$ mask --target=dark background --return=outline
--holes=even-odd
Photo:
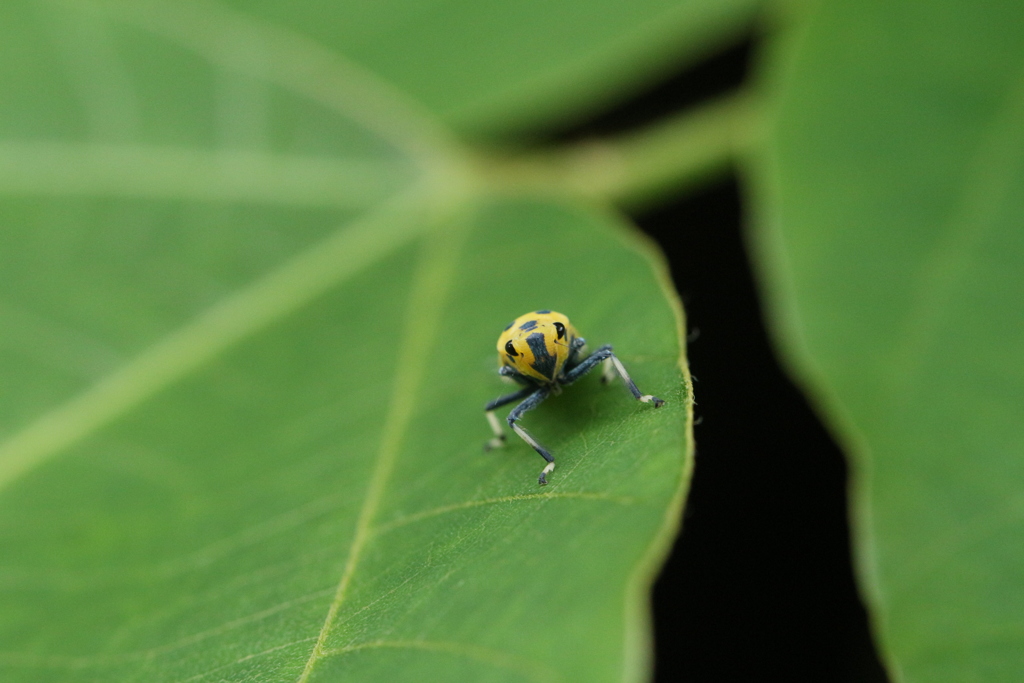
[[[841,452],[802,395],[783,372],[769,342],[744,242],[745,213],[736,171],[632,217],[664,250],[686,310],[690,335],[689,360],[695,381],[696,469],[681,532],[653,592],[657,683],[752,681],[886,683],[853,580],[846,513],[846,467]],[[540,131],[533,142],[556,144],[628,131],[735,89],[748,78],[758,45],[749,37],[694,67],[669,76],[647,90],[562,130]]]

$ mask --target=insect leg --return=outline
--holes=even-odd
[[[553,456],[524,429],[515,423],[522,417],[522,414],[540,404],[550,393],[550,388],[542,387],[535,390],[521,403],[512,410],[507,418],[508,424],[517,434],[540,454],[548,463],[539,476],[538,481],[539,485],[546,485],[546,475],[554,470],[555,464]]]
[[[503,446],[506,438],[501,426],[500,422],[494,414],[494,410],[509,403],[522,399],[535,391],[534,387],[528,387],[489,402],[485,407],[485,414],[495,436],[485,443],[484,449],[487,451]]]
[[[632,380],[621,361],[614,355],[611,345],[605,345],[583,360],[575,367],[566,373],[560,384],[571,384],[591,370],[598,364],[604,361],[609,361],[613,366],[616,373],[622,377],[634,397],[644,403],[653,403],[656,408],[664,404],[663,400],[651,395],[643,395]]]
[[[586,340],[581,337],[577,337],[572,340],[568,357],[565,365],[566,371],[570,370],[580,363],[579,354],[580,352],[586,344]]]
[[[608,384],[616,379],[619,375],[613,362],[612,362],[610,358],[602,361],[602,371],[601,380],[602,384]]]

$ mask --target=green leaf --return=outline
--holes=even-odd
[[[778,108],[757,174],[767,207],[760,217],[758,238],[777,329],[792,365],[818,399],[853,459],[856,496],[855,527],[860,576],[894,678],[906,681],[1020,681],[1024,675],[1024,521],[1020,483],[1024,478],[1024,318],[1020,310],[1024,289],[1024,7],[1018,3],[823,3],[770,62],[770,86],[779,88]]]
[[[667,70],[697,59],[751,25],[761,0],[636,0],[626,3],[613,0],[525,0],[490,2],[455,0],[326,3],[232,0],[232,5],[332,47],[392,83],[462,131],[477,134],[498,134],[560,119],[607,100],[624,90],[635,90]]]
[[[212,5],[51,5],[11,1],[0,11],[0,202],[0,675],[3,681],[639,680],[648,673],[647,588],[676,527],[690,467],[688,379],[680,357],[680,315],[659,258],[615,215],[564,200],[485,191],[460,146],[404,97],[324,46]],[[660,410],[636,402],[618,382],[606,387],[590,376],[529,414],[523,423],[554,452],[559,464],[545,489],[535,483],[544,461],[519,439],[489,454],[483,404],[509,389],[498,382],[494,342],[509,319],[542,306],[564,311],[594,346],[612,342],[641,388],[668,400]]]

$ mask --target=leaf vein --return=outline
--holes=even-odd
[[[417,187],[296,256],[262,278],[216,304],[85,391],[31,423],[0,444],[0,490],[71,445],[82,440],[204,364],[228,348],[293,311],[412,238],[425,224],[414,220],[410,210],[422,201]]]
[[[391,648],[398,649],[409,649],[452,654],[475,660],[495,667],[507,669],[528,675],[530,679],[544,683],[553,683],[562,679],[557,672],[549,667],[509,653],[486,647],[454,641],[404,640],[391,641],[377,640],[326,651],[323,656],[335,656],[363,650]]]
[[[453,165],[463,152],[452,136],[422,107],[372,72],[362,68],[344,56],[303,35],[259,20],[213,2],[129,2],[107,0],[103,3],[111,20],[128,22],[161,36],[199,55],[210,63],[233,72],[246,74],[317,102],[351,119],[417,160],[423,167],[436,169]],[[252,59],[251,46],[261,46],[267,52],[263,59]],[[250,49],[238,50],[238,45],[248,45]]]
[[[0,663],[35,668],[81,669],[149,659],[189,646],[246,625],[254,623],[285,610],[331,595],[335,590],[331,587],[282,602],[249,615],[233,619],[211,628],[175,641],[143,650],[118,654],[85,656],[63,656],[57,655],[41,656],[32,654],[12,652],[0,653]]]
[[[251,202],[263,205],[363,209],[376,204],[414,177],[411,166],[403,161],[380,158],[335,158],[276,154],[256,151],[225,149],[210,150],[171,146],[64,142],[57,140],[0,143],[0,192],[10,195],[85,196],[108,196],[185,201]]]
[[[191,676],[185,679],[181,679],[176,683],[190,683],[194,681],[200,680],[220,671],[268,654],[304,643],[316,640],[316,636],[311,636],[279,645],[254,653],[246,655],[232,662],[214,668],[202,673]]]
[[[468,501],[437,507],[400,517],[376,528],[374,533],[381,535],[397,528],[433,517],[460,510],[471,509],[477,507],[527,501],[541,501],[553,499],[576,499],[605,501],[621,505],[632,505],[637,504],[637,500],[633,498],[620,496],[597,492],[549,492],[542,493],[513,495]]]
[[[415,398],[425,374],[424,349],[430,348],[436,339],[440,313],[453,279],[463,226],[458,225],[455,229],[434,233],[426,242],[419,268],[413,279],[403,335],[399,348],[391,398],[373,471],[356,522],[355,529],[335,595],[298,683],[305,683],[325,651],[325,644],[345,598],[363,551],[373,534],[373,523],[395,464],[415,406]],[[461,223],[464,217],[455,221]]]

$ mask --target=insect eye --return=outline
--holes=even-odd
[[[513,345],[512,341],[508,341],[505,346],[505,352],[511,356],[515,356],[519,355]]]
[[[565,336],[566,330],[565,326],[559,322],[554,322],[554,326],[557,332],[557,339],[561,339]]]

